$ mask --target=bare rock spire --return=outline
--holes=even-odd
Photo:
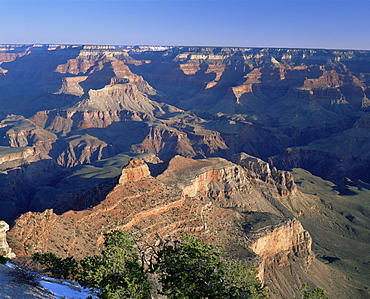
[[[124,184],[128,182],[134,182],[150,176],[150,171],[148,166],[143,160],[135,158],[134,158],[129,161],[127,165],[123,168],[122,173],[119,179],[119,184]]]
[[[3,256],[9,258],[15,258],[15,254],[13,253],[6,240],[6,233],[9,229],[9,225],[4,221],[0,221],[0,256]]]

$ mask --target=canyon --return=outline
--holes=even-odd
[[[296,298],[303,283],[323,288],[330,298],[365,298],[369,297],[370,205],[368,199],[370,188],[369,156],[370,51],[253,48],[45,45],[0,45],[0,219],[9,223],[8,242],[16,256],[29,256],[36,252],[51,251],[62,257],[72,255],[78,258],[98,253],[102,249],[104,233],[117,229],[124,229],[140,237],[142,244],[155,244],[158,238],[178,238],[187,233],[192,233],[210,243],[224,245],[228,256],[240,258],[255,266],[271,298]]]

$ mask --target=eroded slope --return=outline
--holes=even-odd
[[[141,236],[143,242],[154,244],[159,236],[177,238],[185,233],[192,233],[214,244],[223,243],[226,247],[228,255],[237,256],[258,265],[260,278],[269,286],[271,297],[293,298],[303,282],[325,288],[329,294],[352,294],[352,298],[361,298],[361,293],[346,283],[339,288],[327,289],[322,282],[328,282],[330,286],[339,283],[337,273],[333,272],[320,283],[317,275],[323,272],[326,276],[331,272],[324,263],[315,260],[311,248],[312,238],[295,217],[301,217],[312,210],[312,204],[321,202],[313,196],[304,195],[294,188],[281,195],[281,185],[286,183],[269,178],[268,166],[257,159],[247,169],[220,158],[197,160],[177,156],[172,159],[164,172],[155,178],[151,176],[148,166],[143,160],[132,159],[123,170],[117,184],[101,203],[83,211],[69,211],[59,216],[50,210],[40,213],[26,213],[19,218],[10,233],[10,244],[17,255],[28,255],[40,251],[52,251],[61,256],[73,255],[79,258],[100,251],[103,241],[103,233],[116,229],[124,229]],[[288,269],[296,269],[294,275],[287,274]],[[279,280],[290,281],[281,287]],[[240,160],[250,160],[251,156],[244,156]],[[288,180],[288,185],[294,184]],[[264,179],[259,178],[263,173]],[[281,173],[280,177],[287,176]]]

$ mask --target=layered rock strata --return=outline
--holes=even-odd
[[[121,175],[119,179],[119,184],[123,185],[124,184],[130,182],[134,182],[139,181],[145,178],[150,176],[150,173],[148,165],[142,160],[140,159],[133,159],[129,161],[129,162],[123,170]]]
[[[274,270],[287,267],[293,263],[303,263],[307,270],[310,265],[314,257],[311,247],[312,243],[312,239],[309,233],[304,229],[299,221],[293,218],[285,221],[277,226],[263,227],[257,230],[250,229],[247,234],[250,244],[250,248],[258,255],[262,258],[263,263],[262,265],[263,273],[260,273],[261,280]]]
[[[295,193],[297,189],[297,187],[294,182],[294,177],[290,172],[278,170],[274,167],[270,168],[270,165],[266,162],[258,158],[249,155],[244,153],[239,154],[235,155],[231,158],[236,164],[240,165],[246,169],[248,174],[247,175],[251,177],[260,179],[264,181],[275,185],[278,190],[280,195],[285,196]]]
[[[233,220],[239,214],[228,209],[232,207],[238,207],[244,209],[261,209],[267,212],[282,213],[275,208],[263,194],[259,194],[253,179],[247,177],[246,172],[242,167],[220,158],[197,160],[177,156],[173,158],[165,171],[156,178],[152,177],[146,163],[139,159],[132,159],[122,171],[117,184],[102,202],[88,210],[67,212],[59,216],[49,210],[39,214],[28,213],[22,216],[12,230],[12,237],[21,238],[24,245],[29,244],[20,251],[24,254],[47,248],[62,252],[53,244],[59,237],[66,239],[59,234],[64,230],[68,231],[69,238],[73,238],[76,244],[70,243],[67,247],[75,253],[83,247],[76,235],[76,229],[87,231],[80,238],[87,238],[87,232],[92,228],[86,223],[93,221],[92,225],[100,228],[83,242],[90,242],[89,249],[93,250],[94,236],[98,237],[102,233],[110,229],[119,228],[132,229],[140,227],[151,236],[157,232],[166,235],[189,231],[205,234],[205,238],[211,238],[208,234],[220,225],[226,225],[226,231],[234,227]],[[215,222],[215,215],[228,218],[229,224]],[[278,194],[271,186],[272,193]],[[56,229],[50,229],[50,225]],[[55,240],[45,242],[49,239]]]
[[[52,251],[59,256],[73,256],[81,258],[87,255],[98,253],[102,246],[104,233],[117,229],[123,229],[142,236],[143,246],[156,243],[159,238],[177,238],[186,233],[191,233],[213,244],[224,244],[228,254],[232,256],[238,256],[259,268],[259,276],[278,294],[278,286],[271,278],[277,270],[281,277],[286,277],[285,269],[295,267],[299,269],[298,274],[304,276],[312,264],[311,238],[297,219],[285,217],[290,213],[288,208],[305,207],[297,200],[304,195],[296,191],[285,196],[280,195],[274,184],[268,184],[261,188],[263,181],[259,176],[268,171],[266,165],[257,160],[261,170],[255,167],[253,171],[219,158],[214,158],[197,160],[176,156],[170,162],[166,170],[155,179],[151,174],[147,164],[139,159],[131,159],[123,170],[115,185],[107,195],[93,207],[79,211],[67,211],[59,216],[50,209],[40,213],[25,213],[16,222],[9,235],[12,248],[19,256],[30,255],[36,252]],[[301,281],[294,278],[284,292],[293,294],[293,290],[299,290]],[[290,295],[285,298],[294,298]]]
[[[167,184],[177,184],[183,191],[183,196],[202,198],[211,198],[215,200],[223,200],[238,192],[247,192],[251,188],[242,168],[226,160],[219,158],[215,158],[200,160],[195,160],[179,156],[175,156],[169,163],[167,170],[162,174],[158,176],[159,180],[163,181]]]

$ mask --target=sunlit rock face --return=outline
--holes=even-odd
[[[16,221],[9,234],[9,242],[18,256],[29,256],[36,252],[53,252],[62,257],[73,256],[80,258],[100,252],[104,242],[104,233],[118,229],[122,229],[140,236],[142,249],[149,244],[158,244],[159,238],[176,240],[185,234],[190,233],[212,244],[224,244],[227,255],[238,257],[257,268],[259,277],[268,287],[272,298],[293,298],[303,283],[308,282],[320,286],[320,279],[336,284],[341,277],[314,258],[310,233],[302,225],[300,220],[312,214],[322,219],[320,203],[314,196],[308,196],[297,190],[283,195],[279,192],[278,183],[271,179],[265,181],[269,172],[267,166],[254,157],[242,155],[244,159],[260,163],[241,166],[221,158],[195,159],[176,156],[167,164],[163,165],[159,175],[153,176],[148,168],[153,164],[137,158],[129,159],[115,179],[96,185],[94,189],[74,194],[63,193],[55,203],[69,205],[69,209],[62,212],[57,212],[50,209],[38,213],[28,212],[21,215]],[[354,290],[347,285],[340,288],[340,292],[350,293]],[[299,219],[291,216],[304,215]],[[87,208],[78,208],[82,203]],[[151,162],[156,162],[153,155]],[[280,284],[283,279],[284,285]]]
[[[133,159],[129,161],[129,162],[124,168],[121,175],[119,179],[119,184],[124,184],[128,182],[134,182],[142,180],[142,179],[150,176],[150,172],[148,166],[143,160],[137,159]]]
[[[265,228],[258,232],[251,231],[251,249],[263,259],[263,277],[273,270],[287,267],[292,263],[298,262],[303,263],[308,267],[314,257],[311,247],[312,243],[312,239],[309,233],[305,230],[297,219],[291,219],[282,223],[278,226],[269,228]]]
[[[292,194],[294,194],[297,189],[297,187],[294,182],[294,178],[290,172],[286,171],[277,170],[276,167],[272,167],[272,170],[268,163],[258,158],[249,155],[244,153],[233,155],[232,159],[235,163],[243,167],[247,170],[248,176],[260,179],[271,184],[274,184],[279,192],[281,196],[286,196]]]
[[[15,256],[15,255],[12,251],[7,242],[6,235],[6,233],[9,229],[9,225],[4,221],[0,221],[0,256],[3,256],[9,258],[14,258]]]

